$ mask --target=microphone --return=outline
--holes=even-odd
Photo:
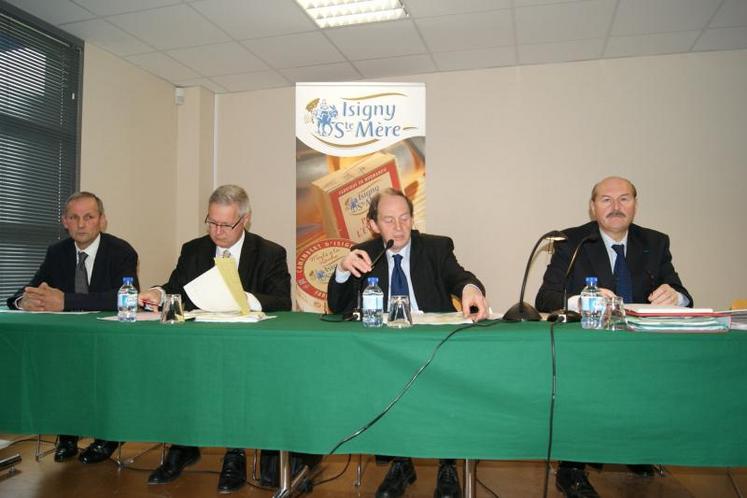
[[[569,276],[574,266],[577,257],[580,250],[585,243],[598,241],[600,237],[598,233],[593,233],[583,237],[576,247],[573,253],[564,277],[563,298],[563,307],[550,314],[547,319],[548,321],[571,322],[576,322],[580,321],[580,314],[577,312],[568,310],[568,301],[567,297]]]
[[[366,274],[361,274],[361,276],[357,279],[356,296],[356,305],[350,312],[346,312],[343,316],[344,321],[362,321],[362,282]],[[371,267],[372,272],[374,268],[379,261],[384,255],[394,244],[394,240],[391,239],[386,242],[384,249],[372,260]]]
[[[556,241],[562,241],[567,239],[564,233],[557,231],[550,231],[537,240],[529,256],[525,270],[520,294],[518,303],[512,306],[504,313],[503,318],[506,321],[539,321],[541,317],[538,311],[533,306],[528,303],[524,302],[525,289],[528,277],[528,273],[535,253],[540,243],[545,240]]]

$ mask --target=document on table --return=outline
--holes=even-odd
[[[136,314],[136,320],[134,320],[138,322],[147,321],[155,321],[160,320],[161,314],[160,312],[142,311],[138,311]],[[99,317],[98,320],[113,321],[118,321],[118,317],[115,313],[115,315],[104,317]]]
[[[72,315],[82,315],[86,314],[99,313],[99,311],[28,311],[20,310],[0,309],[0,312],[7,313],[23,313],[30,314],[28,313],[41,314],[49,314]]]
[[[224,323],[254,323],[268,319],[275,318],[275,316],[269,316],[260,311],[258,312],[248,312],[248,314],[242,314],[238,311],[228,312],[211,312],[203,310],[194,310],[185,313],[185,319],[193,319],[197,322]]]
[[[428,312],[428,313],[417,311],[412,313],[412,321],[413,325],[448,325],[469,324],[473,321],[463,316],[462,312],[456,312],[438,313]]]
[[[250,313],[250,309],[260,310],[261,306],[254,296],[248,298],[242,287],[234,258],[215,258],[215,266],[194,279],[183,287],[190,299],[199,309],[214,312],[225,312],[238,311],[244,314]],[[254,301],[251,306],[249,301]]]

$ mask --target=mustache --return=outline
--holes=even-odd
[[[606,216],[606,218],[616,217],[620,217],[624,218],[627,216],[621,211],[613,211]]]

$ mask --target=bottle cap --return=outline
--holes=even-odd
[[[133,277],[127,276],[125,277],[123,277],[123,284],[132,284],[133,282]]]
[[[367,280],[369,286],[373,286],[378,285],[378,277],[368,277]]]
[[[587,276],[585,280],[587,286],[596,286],[598,281],[598,278],[595,276]]]

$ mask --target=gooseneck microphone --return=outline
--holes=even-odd
[[[538,321],[542,318],[539,313],[533,306],[528,303],[524,302],[525,289],[528,277],[528,273],[535,253],[541,242],[545,240],[556,241],[562,241],[568,239],[561,231],[550,231],[537,240],[529,256],[525,270],[520,294],[518,303],[510,307],[503,315],[503,319],[507,321]]]
[[[346,312],[343,316],[343,321],[362,321],[362,315],[361,304],[362,298],[362,282],[367,274],[371,272],[379,261],[384,255],[394,244],[394,240],[392,238],[386,242],[384,249],[372,260],[371,267],[371,271],[364,273],[357,279],[356,290],[356,305],[350,312]]]
[[[569,277],[574,267],[576,259],[583,245],[589,242],[597,242],[600,238],[599,233],[593,233],[582,238],[575,248],[565,274],[563,290],[563,305],[561,309],[555,311],[549,315],[547,319],[548,321],[571,322],[576,322],[580,321],[580,314],[577,312],[568,310],[568,300],[567,295],[568,291]]]

